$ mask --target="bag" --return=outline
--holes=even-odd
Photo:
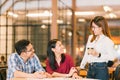
[[[116,68],[114,74],[114,76],[115,80],[120,80],[120,63]]]

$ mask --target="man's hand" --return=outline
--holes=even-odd
[[[36,78],[46,78],[47,76],[46,77],[45,72],[37,72],[33,73],[33,76],[31,77]]]

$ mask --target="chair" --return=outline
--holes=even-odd
[[[113,80],[114,76],[114,74],[115,68],[111,67],[108,68],[109,72],[110,78],[111,79]]]
[[[0,69],[0,80],[6,80],[6,69]]]

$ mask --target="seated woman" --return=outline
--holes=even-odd
[[[61,42],[61,41],[58,40],[58,39],[55,39],[51,40],[48,42],[47,53],[46,67],[46,71],[51,74],[52,74],[53,77],[70,77],[77,78],[81,78],[82,77],[78,76],[76,68],[73,66],[75,66],[71,57],[70,56],[70,55],[64,53],[64,47]]]

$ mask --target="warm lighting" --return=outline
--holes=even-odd
[[[107,18],[117,18],[117,16],[113,13],[112,12],[112,8],[111,8],[108,6],[103,6],[104,11],[108,13],[104,16]]]
[[[25,16],[32,17],[40,17],[38,16],[43,17],[47,17],[52,16],[52,13],[48,12],[49,11],[45,11],[42,13],[30,13]]]
[[[96,12],[89,11],[87,12],[75,12],[75,15],[94,15],[95,13]],[[72,12],[68,11],[67,14],[68,15],[72,15]]]
[[[63,20],[57,20],[57,23],[62,24],[63,22]]]
[[[62,29],[62,34],[65,34],[66,30],[64,29]]]
[[[78,19],[79,22],[85,22],[87,20],[83,19]]]
[[[42,25],[41,28],[44,29],[48,27],[46,25]]]
[[[116,18],[117,16],[113,13],[111,13],[109,14],[110,18]]]
[[[64,53],[66,53],[66,49],[64,47]]]
[[[76,53],[78,56],[79,52],[79,48],[76,48]]]
[[[42,23],[52,23],[52,20],[42,20]]]
[[[114,47],[117,52],[118,57],[120,60],[120,45],[119,44],[115,44],[117,45],[114,45]]]
[[[67,11],[67,15],[70,15],[71,17],[72,13],[71,11]]]
[[[52,23],[52,20],[42,20],[42,23]],[[63,22],[63,20],[57,20],[57,23],[62,24]]]
[[[67,24],[71,24],[68,20]]]
[[[103,6],[104,11],[107,12],[111,12],[113,10],[108,6]]]
[[[16,18],[18,17],[18,15],[12,12],[8,12],[8,15],[12,16]]]
[[[75,15],[94,15],[96,13],[94,12],[91,11],[87,12],[75,12]]]
[[[72,36],[72,32],[68,32],[68,36],[72,37],[70,36]]]
[[[108,18],[117,18],[117,16],[113,13],[108,13],[110,14],[106,14],[105,17]]]
[[[84,50],[84,46],[81,46],[80,49],[81,52],[85,51]]]

